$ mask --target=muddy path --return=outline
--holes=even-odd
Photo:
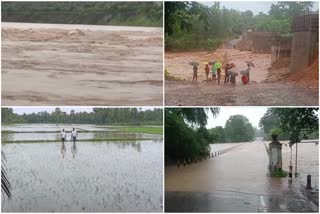
[[[270,66],[271,54],[255,54],[251,52],[232,49],[226,49],[222,48],[212,52],[192,52],[166,53],[165,64],[166,69],[171,75],[180,79],[180,81],[172,81],[166,80],[165,85],[165,104],[169,106],[211,106],[213,105],[217,106],[222,105],[229,106],[233,105],[272,106],[285,106],[289,105],[296,106],[314,106],[318,105],[318,92],[304,87],[300,87],[291,83],[283,82],[266,82],[268,75],[268,69]],[[234,87],[228,84],[221,84],[219,85],[204,81],[205,77],[204,67],[206,62],[215,60],[218,60],[224,63],[229,62],[234,62],[237,66],[234,70],[239,72],[247,67],[245,61],[250,60],[255,64],[250,73],[251,83],[247,85],[241,84],[240,75],[237,78],[237,85]],[[198,61],[201,63],[199,67],[197,83],[192,83],[192,68],[187,63],[191,61]],[[221,74],[224,75],[224,69]]]
[[[132,105],[162,105],[163,69],[163,47],[162,28],[111,27],[107,26],[72,25],[2,23],[2,105],[121,105],[125,106]]]

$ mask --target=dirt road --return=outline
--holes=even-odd
[[[10,23],[2,23],[2,105],[133,105],[162,105],[163,67],[163,41],[161,28],[118,27],[106,26],[72,25]]]
[[[214,52],[194,52],[166,53],[165,63],[167,71],[174,77],[178,77],[182,81],[172,81],[166,80],[165,85],[165,101],[166,105],[173,106],[179,105],[184,106],[236,105],[269,106],[284,106],[288,105],[297,106],[314,106],[318,105],[318,92],[304,87],[300,87],[291,83],[281,82],[263,82],[267,79],[268,71],[270,66],[271,54],[256,54],[246,51],[241,52],[234,49],[218,49]],[[240,78],[240,74],[237,78],[237,83],[236,87],[222,84],[220,85],[205,82],[204,62],[212,61],[217,60],[224,62],[233,62],[238,66],[233,70],[238,71],[245,69],[246,65],[245,61],[250,60],[255,64],[250,73],[251,83],[247,85],[242,85]],[[192,83],[192,67],[187,64],[191,61],[197,61],[202,62],[199,68],[198,75],[198,83]]]

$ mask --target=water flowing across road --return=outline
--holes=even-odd
[[[300,149],[299,161],[303,162],[299,168],[301,178],[294,179],[294,183],[290,185],[287,178],[272,178],[268,176],[268,155],[265,145],[266,142],[258,141],[252,143],[228,144],[216,144],[211,146],[211,151],[222,150],[226,152],[206,160],[200,163],[178,168],[174,166],[165,167],[165,191],[166,211],[197,211],[206,212],[210,211],[219,212],[257,212],[274,211],[278,212],[287,211],[307,211],[312,212],[317,211],[318,206],[308,200],[301,190],[303,182],[306,182],[306,171],[314,172],[314,188],[319,188],[316,184],[318,173],[318,146],[313,143],[308,143],[299,145]],[[283,149],[284,169],[286,170],[288,158],[287,153],[288,148],[285,145]],[[181,204],[181,206],[174,206],[174,204]]]

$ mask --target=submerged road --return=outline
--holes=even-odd
[[[268,157],[264,142],[255,142],[251,143],[243,143],[240,145],[235,144],[234,148],[229,150],[225,153],[200,163],[178,168],[174,166],[165,167],[165,208],[167,212],[317,212],[319,207],[307,199],[307,198],[302,192],[300,183],[296,182],[290,185],[287,178],[272,178],[268,176]]]

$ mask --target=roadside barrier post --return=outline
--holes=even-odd
[[[307,175],[307,184],[306,189],[312,189],[311,184],[311,175]]]
[[[290,165],[289,168],[289,181],[292,182],[292,165]]]

